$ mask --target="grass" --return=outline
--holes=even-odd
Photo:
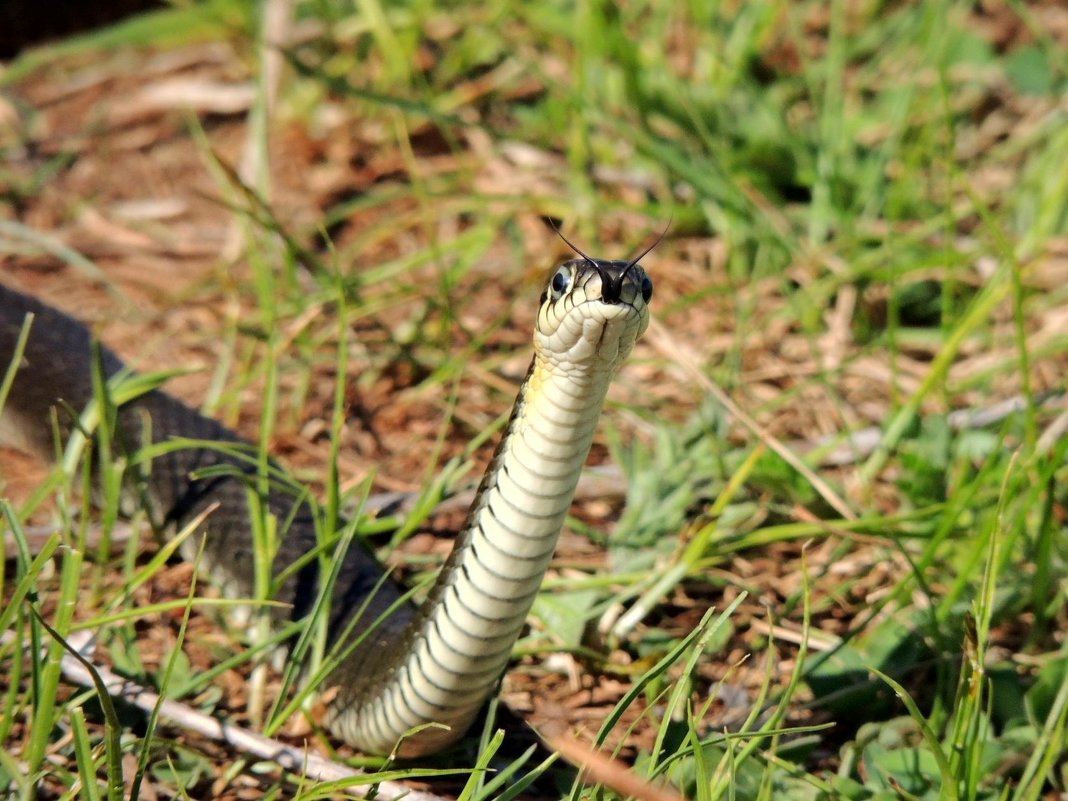
[[[206,409],[255,440],[259,490],[274,478],[266,455],[311,416],[325,421],[325,444],[315,460],[290,460],[321,506],[325,558],[345,509],[359,508],[374,476],[347,469],[351,408],[368,404],[379,415],[381,478],[413,474],[424,498],[396,536],[371,541],[401,563],[417,585],[437,566],[417,540],[435,526],[434,501],[470,479],[519,379],[538,284],[560,247],[537,222],[539,215],[561,219],[587,251],[620,258],[672,220],[668,239],[646,261],[657,284],[654,313],[662,332],[646,339],[612,393],[598,453],[618,465],[627,481],[620,511],[583,504],[518,650],[506,696],[569,699],[555,665],[571,664],[602,723],[577,738],[618,758],[634,776],[669,785],[690,799],[1046,799],[1065,791],[1064,462],[1061,407],[1068,344],[1062,322],[1068,296],[1059,280],[1068,234],[1065,32],[1051,5],[1012,3],[984,13],[969,3],[359,3],[355,11],[305,1],[296,14],[318,32],[285,51],[287,76],[269,116],[264,87],[241,130],[257,146],[259,175],[241,187],[211,115],[185,115],[180,136],[206,169],[215,216],[226,215],[244,244],[233,267],[222,260],[184,292],[236,310],[214,336]],[[0,619],[13,638],[2,650],[0,781],[13,798],[116,796],[117,750],[135,756],[142,790],[314,798],[341,791],[285,776],[276,766],[211,759],[201,743],[120,717],[93,693],[59,679],[60,640],[95,619],[101,646],[116,669],[220,715],[256,716],[277,684],[267,669],[252,674],[260,689],[229,706],[218,681],[229,668],[205,673],[204,663],[237,666],[263,659],[273,640],[263,624],[218,644],[219,624],[189,614],[203,602],[180,592],[180,622],[138,608],[135,598],[174,569],[131,543],[120,558],[83,547],[90,516],[109,531],[119,516],[119,454],[93,453],[103,461],[104,509],[91,514],[76,498],[88,472],[52,475],[37,496],[57,496],[58,534],[36,553],[23,534],[26,509],[3,505],[6,535],[20,545],[7,569]],[[213,40],[234,45],[232,75],[257,76],[265,34],[236,1],[180,7],[67,44],[52,61],[28,53],[3,76],[15,95],[91,68],[120,70],[113,59]],[[20,161],[18,134],[5,138],[0,242],[14,270],[46,255],[87,281],[106,273],[24,214],[64,187],[66,164],[96,157],[91,149]],[[441,790],[462,797],[616,797],[611,774],[588,786],[538,757],[504,756],[491,728],[474,747],[433,764],[473,772]],[[959,426],[949,414],[1015,397],[1021,410],[982,426]],[[805,475],[766,445],[769,435],[790,446],[847,506],[838,512]],[[675,361],[689,359],[763,431],[762,441]],[[294,724],[301,699],[282,693],[262,725],[271,732]],[[298,131],[313,144],[294,151],[302,180],[286,179],[280,134]],[[279,522],[260,515],[255,532],[267,553]],[[355,518],[355,537],[386,525]],[[309,632],[309,659],[328,659]],[[270,597],[270,576],[263,572],[256,597]],[[829,463],[826,453],[844,447],[850,458]],[[849,435],[874,428],[871,445]]]

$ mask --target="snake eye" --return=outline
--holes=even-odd
[[[553,276],[550,283],[550,288],[553,300],[558,300],[568,288],[571,282],[571,270],[565,266],[561,266]]]
[[[647,275],[642,280],[640,290],[644,301],[648,303],[653,294],[653,284],[651,280]]]

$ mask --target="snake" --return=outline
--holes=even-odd
[[[182,447],[157,447],[150,460],[129,459],[128,473],[154,529],[164,532],[196,524],[201,569],[219,583],[224,593],[250,599],[256,588],[256,550],[252,533],[255,502],[278,523],[271,568],[275,622],[303,621],[311,615],[321,592],[327,598],[326,640],[339,659],[318,688],[331,688],[323,722],[330,732],[362,752],[409,758],[432,754],[460,740],[498,686],[551,560],[592,441],[610,383],[648,325],[653,283],[637,259],[625,261],[592,258],[575,249],[577,256],[554,267],[544,288],[533,332],[533,356],[509,418],[449,554],[421,604],[394,580],[359,537],[326,560],[307,556],[324,552],[311,501],[272,482],[256,482],[259,467],[240,457],[240,448],[252,447],[229,429],[155,387],[119,406],[109,427],[113,446],[133,455],[146,446],[182,439]],[[13,360],[26,319],[33,315],[0,421],[0,439],[48,459],[56,454],[56,435],[67,437],[79,426],[71,410],[82,410],[94,399],[94,363],[109,378],[127,370],[119,357],[72,317],[30,296],[0,284],[0,371]]]

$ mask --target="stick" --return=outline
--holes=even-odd
[[[180,728],[232,746],[239,751],[260,759],[275,762],[284,770],[320,782],[335,781],[367,776],[363,772],[310,752],[264,736],[242,727],[221,722],[180,702],[160,699],[158,694],[116,674],[106,667],[94,663],[93,667],[110,695],[150,712],[158,706],[160,718]],[[390,801],[404,797],[412,801],[445,801],[441,797],[426,792],[414,790],[396,781],[386,781],[364,787],[351,787],[347,791],[363,798],[376,787],[376,797]],[[90,671],[70,654],[64,653],[61,659],[61,673],[69,682],[92,689],[95,685]],[[87,659],[93,649],[93,635],[88,632],[75,632],[66,640]],[[0,636],[0,643],[7,645],[15,642],[12,632],[3,632]]]

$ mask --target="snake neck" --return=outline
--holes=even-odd
[[[345,677],[351,690],[340,693],[333,707],[331,725],[350,741],[369,751],[389,752],[409,729],[433,722],[449,728],[430,727],[404,739],[397,752],[404,756],[416,756],[439,749],[460,737],[500,679],[552,556],[588,452],[612,374],[605,370],[563,373],[536,357],[514,406],[511,418],[449,557],[420,612],[406,630],[407,646],[388,649],[397,659],[386,656],[359,677]]]

